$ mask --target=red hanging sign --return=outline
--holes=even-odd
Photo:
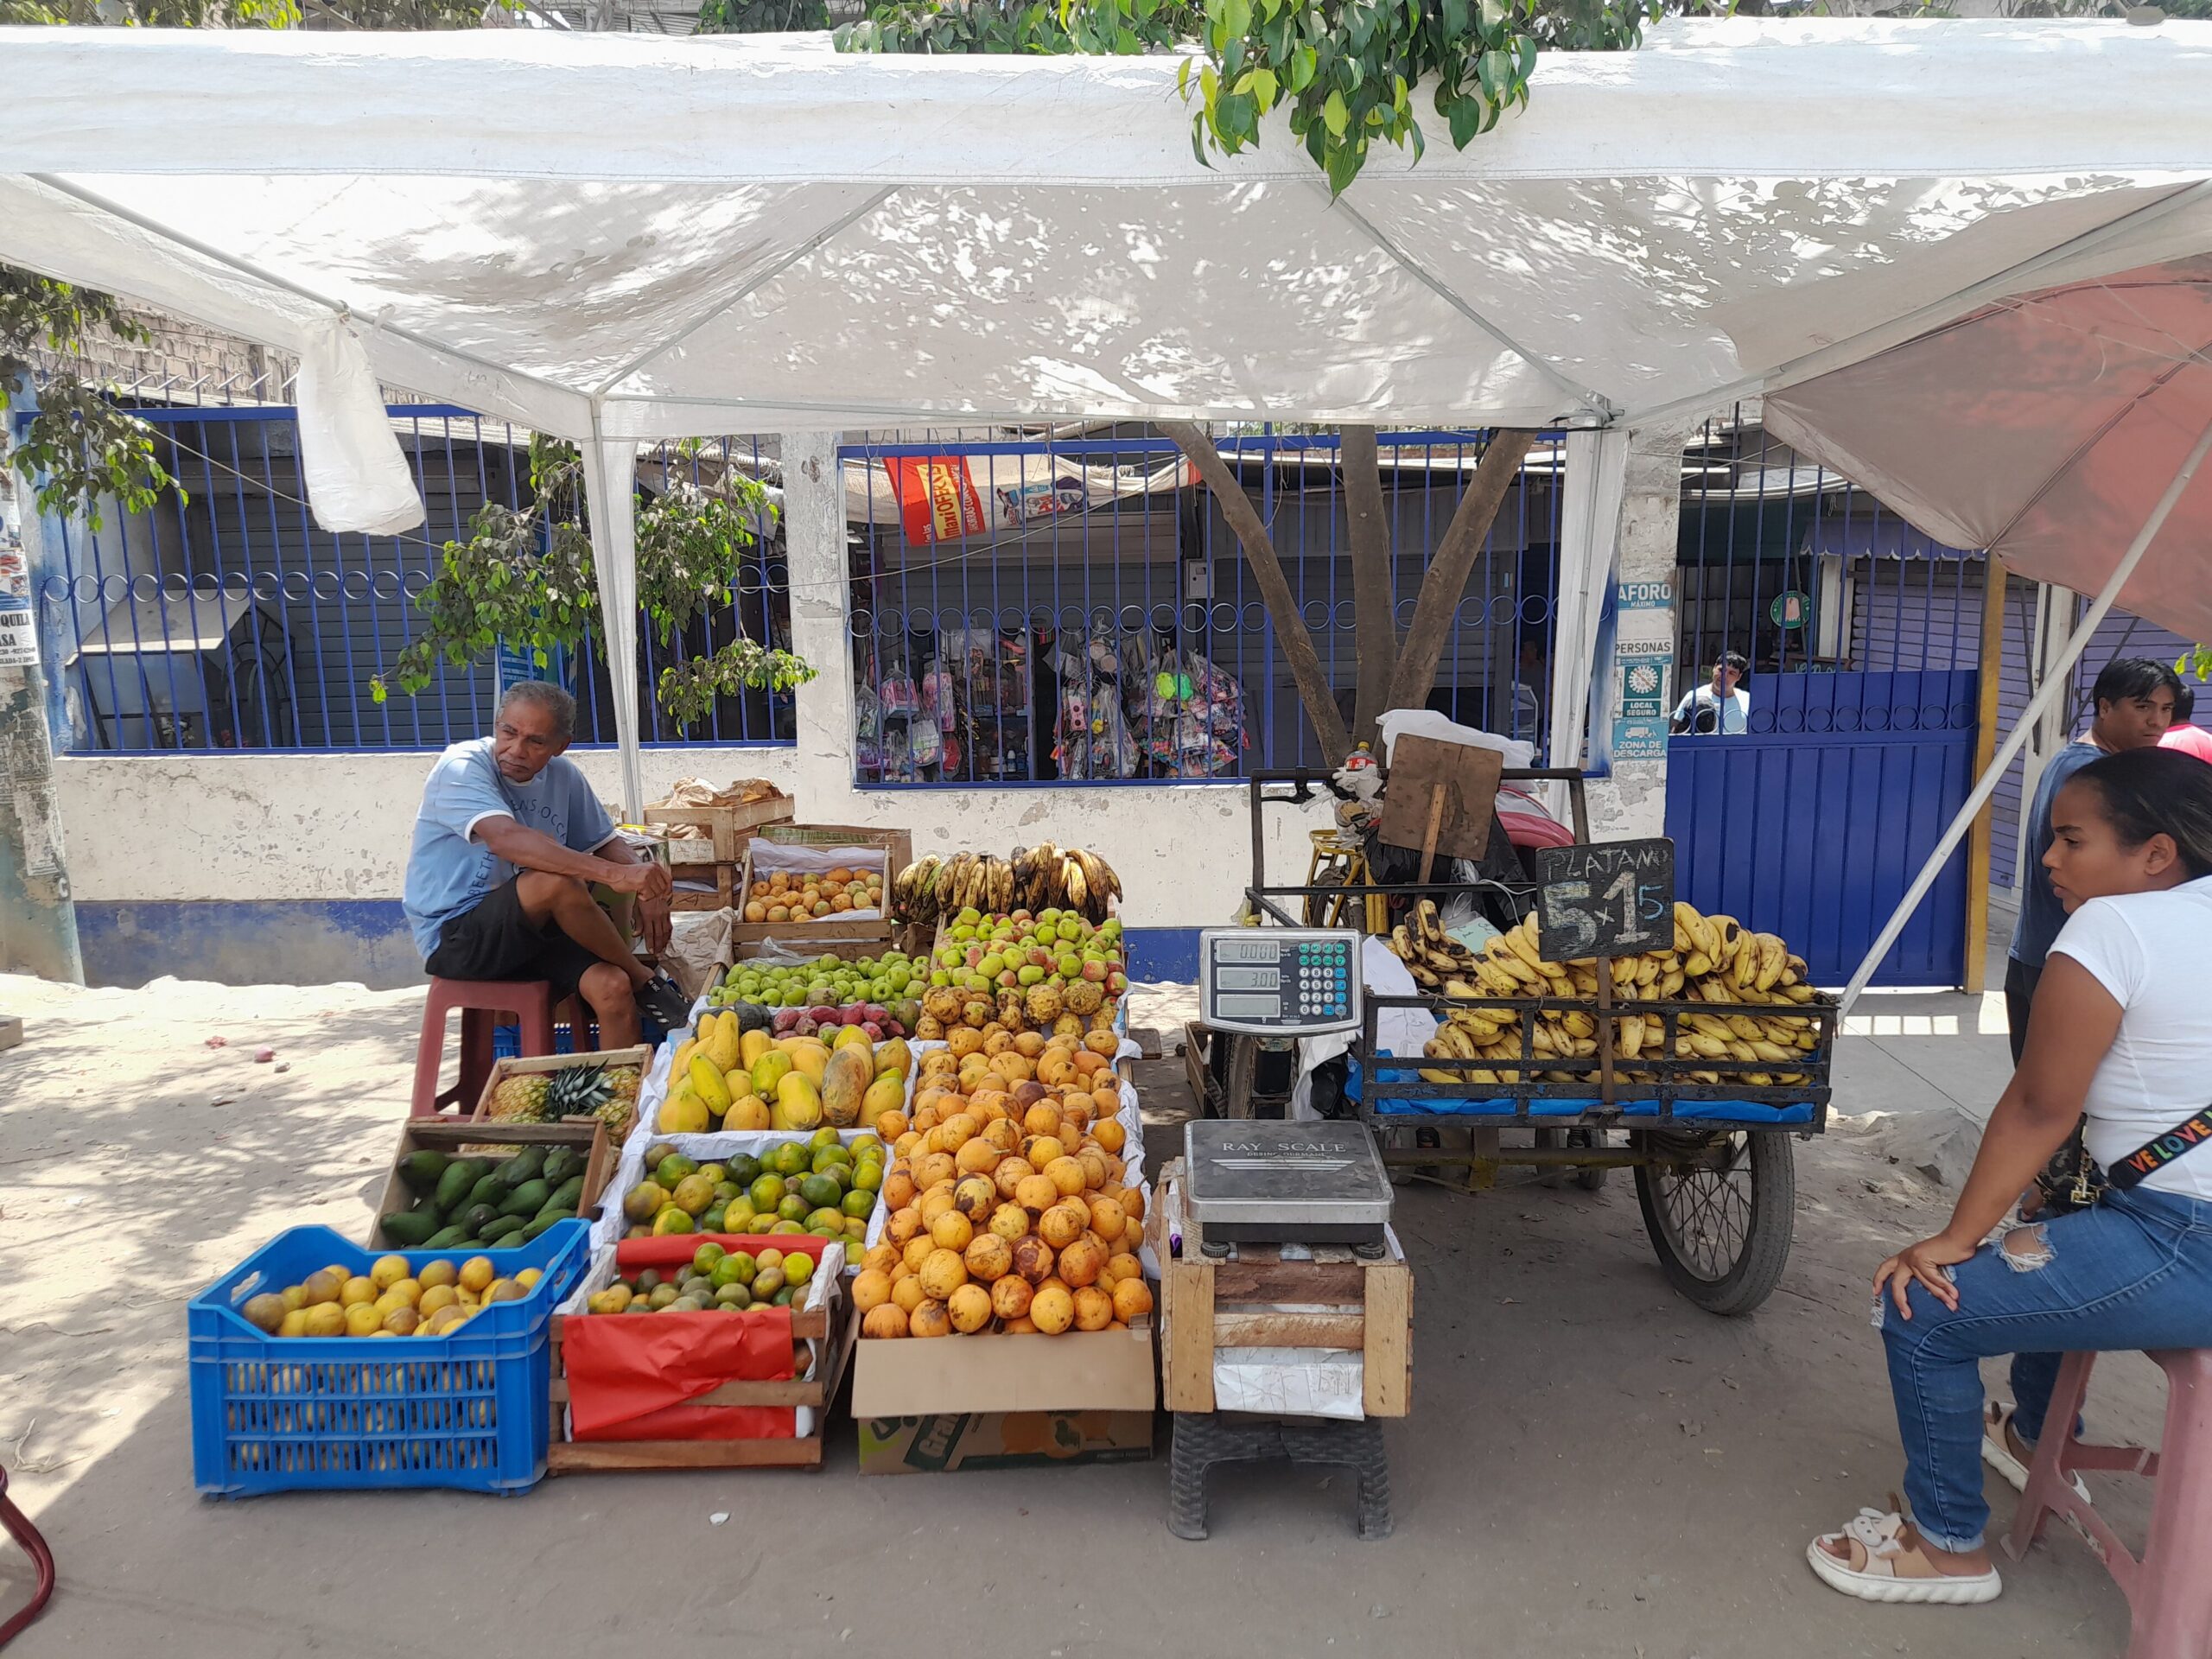
[[[907,542],[917,545],[947,541],[982,533],[987,526],[982,504],[964,458],[956,455],[928,457],[897,456],[886,458],[883,463],[899,505]]]

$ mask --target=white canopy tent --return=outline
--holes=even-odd
[[[1174,59],[873,58],[833,54],[822,37],[695,41],[512,31],[399,36],[0,29],[0,257],[299,352],[343,327],[379,378],[586,443],[594,467],[594,518],[626,788],[637,805],[629,464],[636,442],[732,431],[1088,416],[1569,426],[1592,434],[1572,446],[1554,701],[1561,752],[1577,747],[1622,485],[1624,433],[1853,364],[1999,296],[2045,285],[2048,267],[2119,272],[2201,231],[2212,164],[2212,25],[1749,21],[1661,28],[1637,53],[1545,57],[1528,109],[1462,154],[1434,141],[1418,166],[1386,149],[1339,201],[1279,122],[1257,152],[1205,168],[1192,155]]]

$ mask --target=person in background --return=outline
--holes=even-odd
[[[2044,958],[2065,919],[2044,861],[2052,842],[2051,808],[2058,792],[2075,773],[2105,754],[2158,746],[2171,718],[2183,687],[2173,670],[2150,658],[2117,658],[2107,664],[2093,686],[2094,718],[2088,734],[2067,745],[2045,765],[2026,822],[2029,867],[2008,957],[2005,988],[2009,1039],[2015,1065],[2018,1065],[2028,1027],[2030,1010]]]
[[[594,882],[640,900],[640,931],[649,949],[663,949],[670,938],[671,880],[666,868],[639,855],[622,840],[580,768],[563,756],[572,738],[576,705],[568,692],[546,682],[524,681],[508,686],[499,706],[493,735],[448,747],[433,766],[419,810],[404,884],[404,910],[429,973],[440,978],[480,981],[545,980],[556,1003],[581,994],[596,1014],[602,1046],[624,1047],[639,1042],[641,1009],[672,1029],[688,1023],[690,1003],[673,983],[644,966],[590,890]]]
[[[2193,725],[2195,691],[2193,686],[2182,683],[2177,694],[2172,722],[2160,740],[2160,747],[2176,749],[2208,762],[2212,762],[2212,734]]]
[[[1670,728],[1674,734],[1696,733],[1744,734],[1747,729],[1750,702],[1749,694],[1739,688],[1748,671],[1748,660],[1738,652],[1726,652],[1715,661],[1711,679],[1685,696],[1671,717]]]
[[[1905,1459],[1905,1503],[1872,1509],[1808,1546],[1812,1571],[1839,1592],[1877,1603],[1971,1604],[1993,1600],[2002,1588],[1986,1546],[1983,1460],[2023,1487],[2064,1353],[2212,1347],[2212,1154],[2192,1132],[2208,1122],[2212,1033],[2202,989],[2212,969],[2212,771],[2186,757],[2144,744],[2083,766],[2056,792],[2045,866],[2067,919],[2054,941],[2027,1034],[2025,1058],[1996,1103],[1948,1225],[1885,1261],[1873,1275],[1875,1324],[1881,1329]],[[2088,1154],[2109,1174],[2104,1191],[2088,1207],[1998,1232],[2029,1183],[2086,1114]],[[1981,1360],[2012,1353],[2013,1405],[1985,1419]]]

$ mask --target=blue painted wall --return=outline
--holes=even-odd
[[[327,901],[83,902],[77,904],[79,930],[88,983],[134,988],[162,976],[232,984],[359,982],[380,990],[423,982],[420,963],[397,900]]]
[[[79,903],[78,918],[87,979],[92,984],[135,988],[162,976],[230,984],[360,982],[379,990],[423,982],[420,963],[397,900],[328,901]],[[1196,979],[1198,929],[1132,929],[1127,933],[1130,976],[1135,980],[1188,982]]]

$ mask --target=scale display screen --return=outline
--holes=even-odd
[[[1361,1018],[1360,935],[1347,930],[1271,928],[1206,930],[1200,938],[1201,1022],[1216,1029],[1287,1038],[1338,1031],[1358,1025]]]
[[[1224,966],[1217,970],[1216,982],[1223,991],[1275,990],[1280,987],[1280,971],[1274,968],[1242,968]]]

